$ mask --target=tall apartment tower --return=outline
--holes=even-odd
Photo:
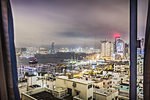
[[[106,57],[112,57],[113,51],[113,43],[108,41],[101,41],[101,56]]]
[[[50,52],[52,54],[56,53],[55,52],[55,45],[54,47],[55,43],[56,42],[52,42]]]
[[[145,42],[144,38],[138,38],[137,41],[137,55],[145,56],[144,55],[144,48]]]
[[[116,41],[116,54],[120,57],[124,57],[125,55],[125,45],[124,41],[120,38],[119,37]]]

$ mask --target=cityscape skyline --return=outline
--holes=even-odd
[[[12,0],[12,3],[14,15],[14,25],[16,44],[17,47],[28,46],[34,46],[49,45],[52,43],[51,42],[55,41],[57,45],[66,46],[82,46],[85,44],[89,46],[94,46],[96,41],[97,42],[106,39],[113,41],[115,41],[114,40],[113,36],[116,32],[120,34],[124,41],[128,43],[129,41],[129,1],[127,0],[125,1],[115,0],[111,3],[110,0],[101,1],[103,0],[96,1],[98,0],[92,1],[85,1],[83,0],[82,2],[78,0],[74,1],[62,0],[64,1],[57,0],[53,1],[27,0],[26,1]],[[139,6],[141,6],[139,9],[139,20],[140,18],[139,25],[140,23],[138,33],[139,33],[139,37],[143,37],[144,35],[144,31],[145,25],[144,27],[145,18],[142,16],[145,16],[146,12],[146,6],[145,6],[147,1],[146,0],[142,2],[139,1]]]
[[[150,22],[150,4],[149,0],[73,0],[2,0],[0,3],[0,14],[3,16],[0,16],[1,27],[0,31],[1,35],[0,48],[0,60],[1,64],[0,71],[2,80],[0,83],[0,100],[43,100],[131,100],[142,100],[146,99],[149,100],[149,96],[150,90],[146,87],[150,87],[149,80],[149,60],[150,56],[149,54],[150,38],[149,34]]]

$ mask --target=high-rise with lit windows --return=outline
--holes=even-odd
[[[112,57],[113,51],[113,43],[108,41],[101,41],[101,56],[106,57]]]
[[[120,57],[123,58],[125,53],[125,45],[124,41],[120,38],[117,38],[116,43],[116,56],[120,58]]]

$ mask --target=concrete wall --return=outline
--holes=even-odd
[[[32,95],[43,91],[47,91],[51,93],[54,91],[46,88],[40,88],[38,89],[32,90],[30,91],[22,92],[21,95],[22,100],[38,100],[33,97],[29,95]]]
[[[105,95],[98,93],[94,92],[93,94],[93,98],[95,98],[97,100],[112,100],[114,97],[114,100],[115,100],[115,97],[118,96],[118,92],[117,91],[109,95]]]
[[[37,76],[34,76],[32,77],[27,78],[30,80],[28,80],[29,82],[29,86],[32,85],[38,84],[36,83],[37,81]]]
[[[21,95],[21,100],[38,100],[30,96],[23,93]]]
[[[96,100],[107,100],[107,97],[103,95],[98,94],[100,93],[95,93],[94,91],[93,96],[93,98]]]
[[[56,88],[62,87],[63,88],[67,89],[68,88],[72,89],[72,96],[76,96],[76,90],[79,91],[80,91],[79,96],[81,99],[88,100],[88,99],[91,95],[93,98],[93,88],[88,89],[88,85],[87,84],[77,83],[76,81],[76,87],[73,87],[73,83],[75,83],[73,81],[61,79],[57,78],[56,81]]]

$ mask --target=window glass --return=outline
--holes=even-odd
[[[143,100],[143,73],[144,67],[143,69],[144,61],[144,56],[145,36],[146,25],[148,6],[148,0],[142,0],[144,1],[138,0],[138,26],[137,41],[137,96],[138,100]]]
[[[60,96],[65,98],[65,95],[70,94],[69,96],[76,92],[74,88],[78,88],[80,92],[79,96],[71,97],[72,98],[78,98],[86,99],[90,97],[89,99],[100,97],[101,96],[93,97],[97,94],[100,95],[104,94],[105,95],[109,94],[112,95],[110,99],[114,99],[114,97],[118,97],[120,99],[129,98],[129,86],[130,68],[129,35],[129,0],[71,0],[12,0],[12,4],[14,19],[15,27],[14,25],[16,49],[17,64],[19,87],[20,93],[25,92],[29,90],[36,91],[32,88],[27,88],[33,85],[39,85],[40,87],[49,89],[50,92],[56,90],[54,97]],[[81,95],[86,90],[89,95],[85,98]],[[59,91],[61,91],[61,95],[56,94]],[[142,60],[137,63],[142,65]],[[138,81],[142,84],[142,78]],[[86,87],[91,88],[93,89],[87,89]],[[35,78],[38,79],[35,82]]]

